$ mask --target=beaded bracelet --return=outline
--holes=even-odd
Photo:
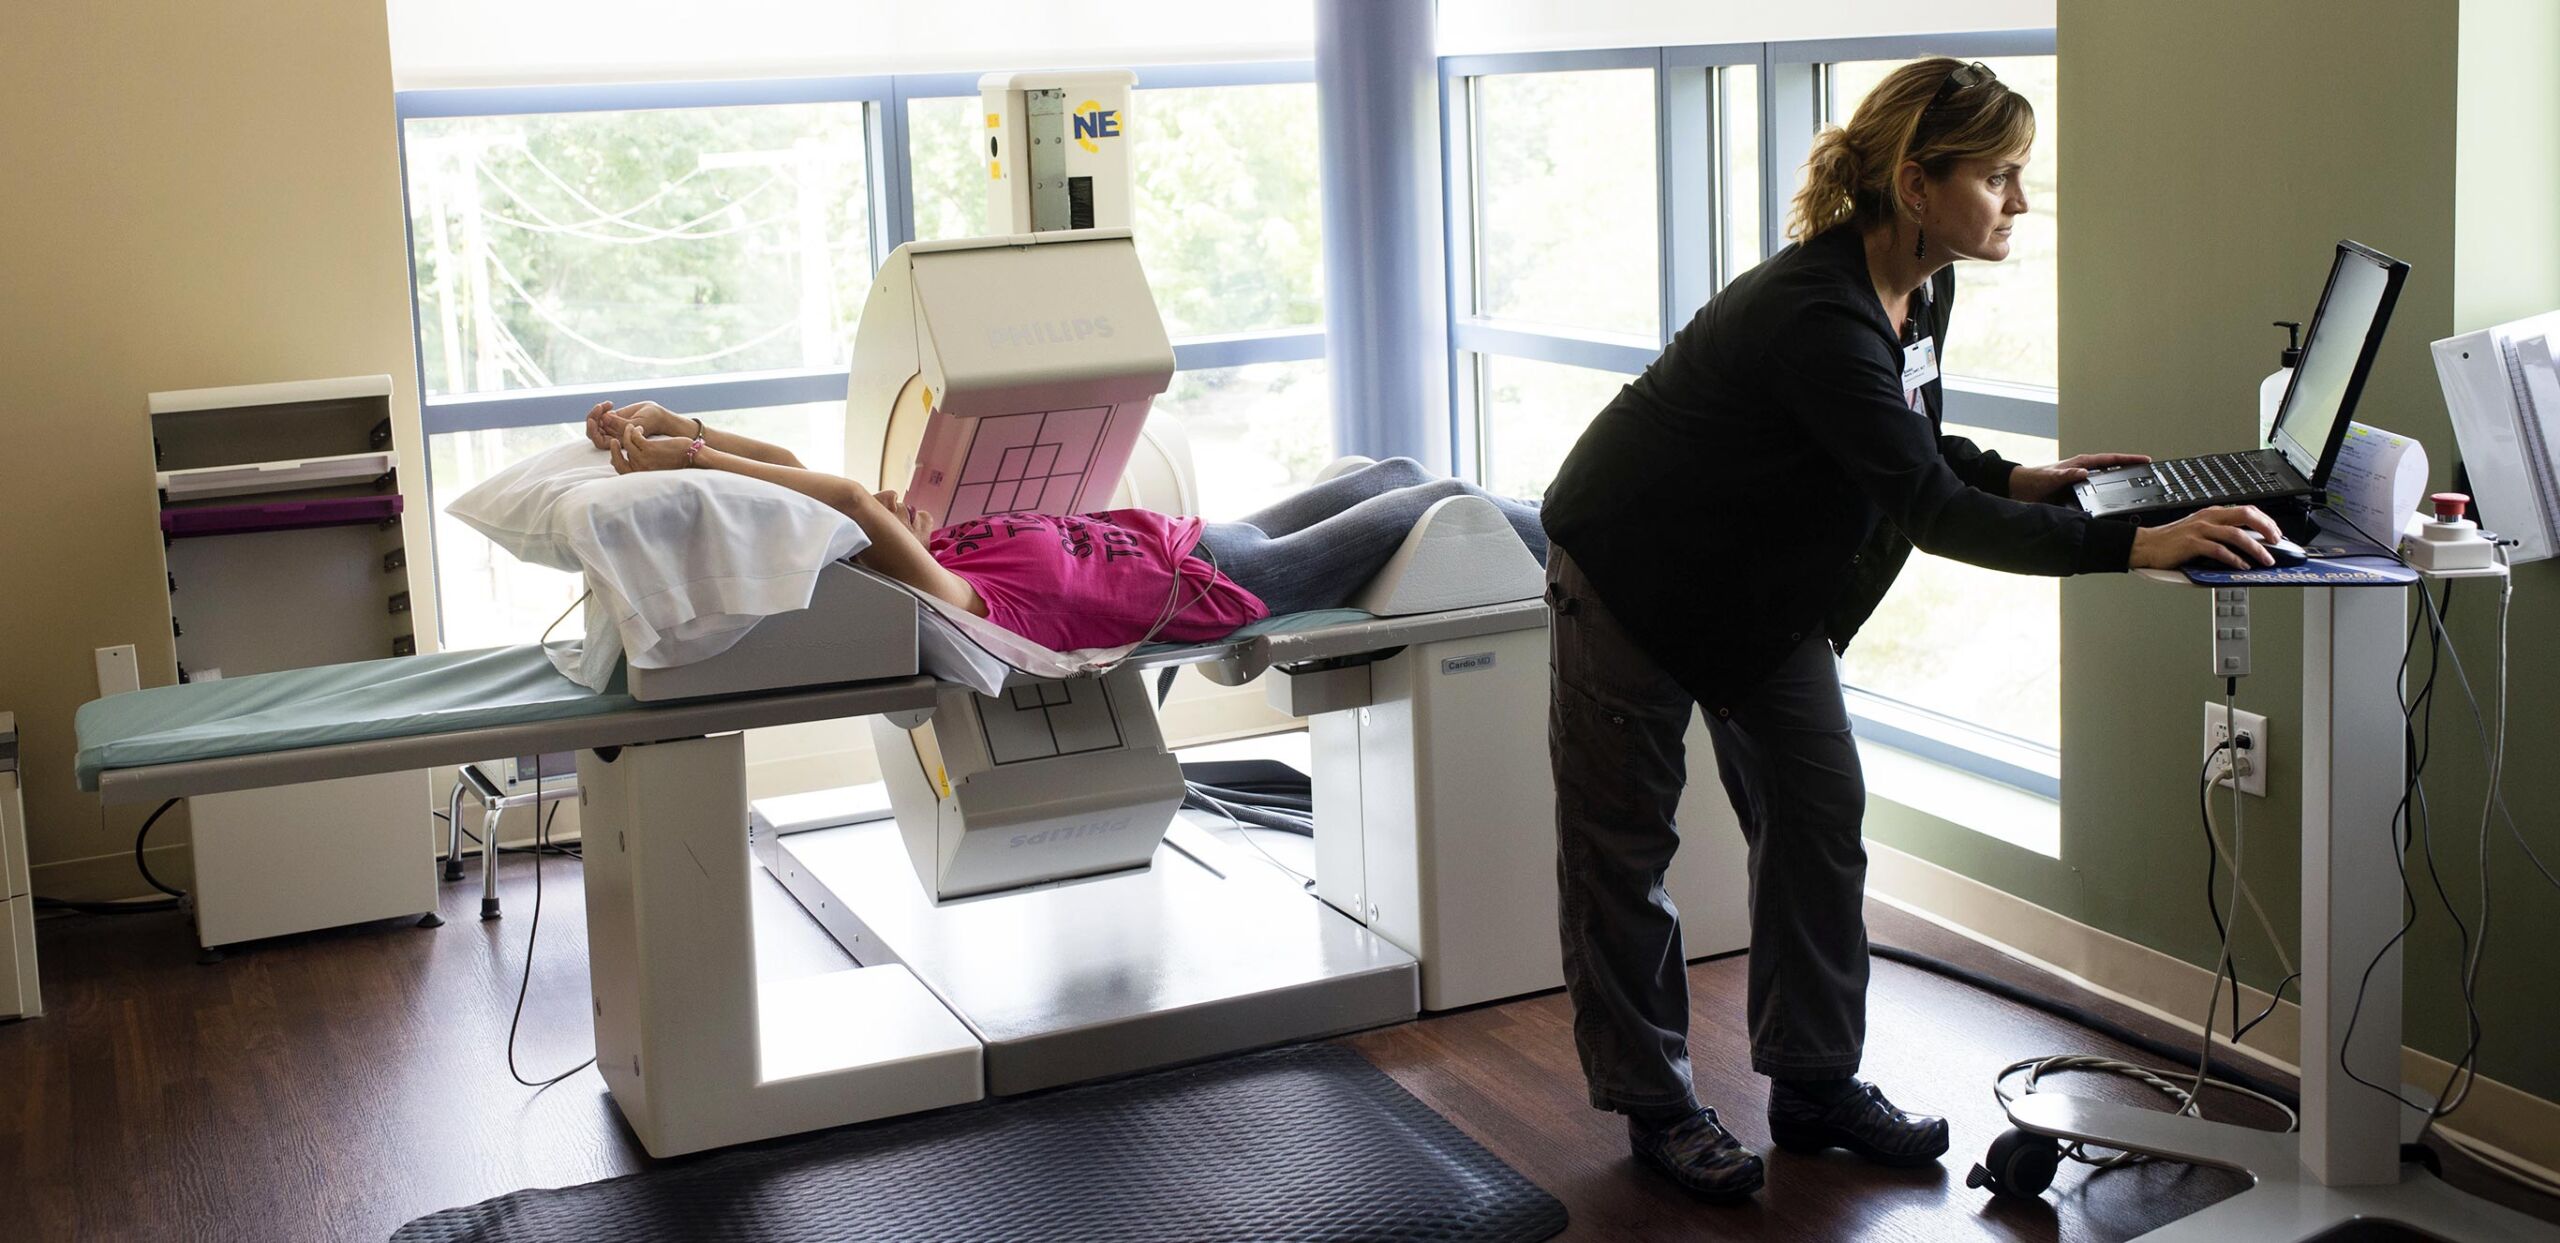
[[[686,466],[700,466],[699,455],[706,447],[706,441],[698,436],[691,439],[685,455]]]

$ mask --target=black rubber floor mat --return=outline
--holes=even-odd
[[[601,1240],[739,1243],[790,1240],[934,1240],[1141,1243],[1421,1241],[1517,1243],[1548,1238],[1567,1224],[1565,1208],[1347,1047],[1315,1044],[681,1160],[641,1173],[564,1189],[523,1191],[417,1219],[394,1234],[394,1243],[518,1243]]]

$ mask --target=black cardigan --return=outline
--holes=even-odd
[[[2013,464],[1941,429],[1940,383],[1925,385],[1926,419],[1907,405],[1901,385],[1903,348],[1874,291],[1858,231],[1845,225],[1777,253],[1712,298],[1638,379],[1624,387],[1581,436],[1544,497],[1543,524],[1648,653],[1711,710],[1768,674],[1808,633],[1822,632],[1842,651],[1882,598],[1912,547],[2002,571],[2055,576],[2127,569],[2135,527],[2062,506],[2011,501],[2005,494]],[[1949,268],[1935,278],[1925,324],[1942,357],[1954,282]]]

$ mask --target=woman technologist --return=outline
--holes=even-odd
[[[2237,567],[2270,563],[2250,532],[2277,537],[2275,524],[2251,507],[2218,508],[2154,529],[2090,519],[2069,506],[2069,485],[2092,469],[2148,459],[2107,453],[2025,468],[1940,431],[1938,365],[1953,296],[1952,261],[2006,258],[2012,220],[2029,209],[2018,179],[2035,130],[2030,104],[1983,68],[1937,57],[1898,68],[1862,102],[1850,124],[1816,140],[1788,230],[1798,242],[1731,282],[1597,418],[1571,452],[1545,499],[1553,630],[1550,736],[1557,800],[1561,932],[1578,1049],[1594,1106],[1627,1114],[1634,1154],[1704,1198],[1742,1197],[1762,1185],[1763,1162],[1696,1102],[1687,1048],[1689,1000],[1677,912],[1665,893],[1692,703],[1703,708],[1722,780],[1749,846],[1751,907],[1748,1014],[1753,1069],[1770,1077],[1770,1135],[1790,1150],[1841,1147],[1880,1163],[1926,1164],[1948,1148],[1945,1120],[1905,1114],[1859,1078],[1869,964],[1862,916],[1864,788],[1835,663],[1913,548],[2008,572],[2054,576],[2215,560]]]

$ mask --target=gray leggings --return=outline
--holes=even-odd
[[[1493,501],[1543,566],[1549,549],[1536,504],[1495,496],[1465,481],[1437,477],[1411,458],[1393,458],[1347,473],[1296,494],[1233,523],[1208,523],[1196,552],[1264,602],[1275,615],[1339,607],[1380,571],[1430,505],[1454,495],[1472,495]]]

